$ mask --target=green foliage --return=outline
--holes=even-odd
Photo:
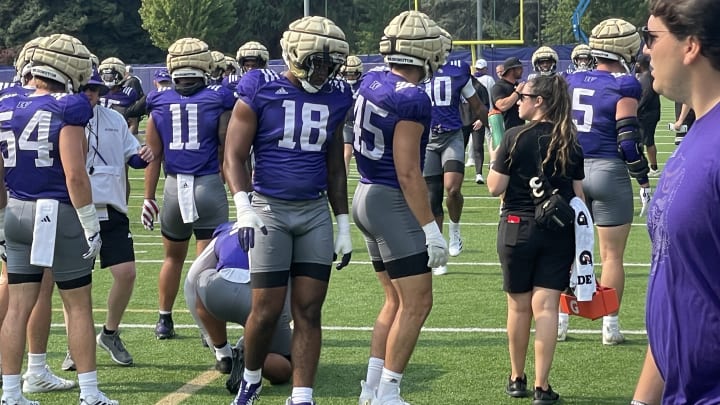
[[[153,44],[162,49],[167,49],[169,45],[178,39],[186,37],[195,37],[210,43],[217,42],[223,39],[237,21],[234,2],[230,0],[187,0],[182,2],[174,0],[143,0],[139,12],[143,22],[143,26],[149,33]]]
[[[603,20],[611,17],[622,18],[638,26],[645,25],[648,15],[648,0],[598,0],[591,2],[580,22],[580,26],[589,38],[593,27]],[[571,43],[575,42],[571,24],[571,17],[578,4],[578,0],[542,0],[544,12],[543,35],[546,43],[554,44],[561,43]]]

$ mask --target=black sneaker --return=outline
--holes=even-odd
[[[216,360],[215,367],[216,370],[223,374],[230,374],[232,369],[232,358],[230,357],[223,357],[219,360]]]
[[[548,389],[544,390],[540,387],[535,387],[534,394],[534,398],[532,404],[535,405],[552,405],[556,403],[559,399],[560,395],[553,391],[550,385],[548,385]]]
[[[160,315],[160,316],[155,328],[155,334],[157,339],[169,339],[175,336],[174,324],[172,319],[170,315]]]
[[[516,398],[523,398],[528,396],[527,387],[527,377],[524,373],[522,378],[519,377],[514,380],[510,377],[508,379],[508,383],[506,389],[506,393],[510,396]]]
[[[240,341],[237,346],[232,349],[233,354],[232,361],[232,369],[228,378],[226,382],[226,387],[230,393],[237,394],[240,387],[243,375],[244,369],[244,355],[242,341]]]

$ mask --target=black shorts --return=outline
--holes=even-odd
[[[102,244],[100,252],[100,262],[101,268],[106,268],[118,264],[135,261],[132,235],[129,226],[129,220],[126,214],[120,212],[110,206],[107,206],[108,215],[108,219],[100,222],[101,230],[100,234],[102,239]]]
[[[540,287],[563,291],[568,287],[571,267],[575,254],[574,230],[556,232],[538,228],[532,215],[515,216],[511,214],[503,214],[498,228],[497,241],[497,250],[503,273],[503,290],[509,293],[521,293],[530,292],[535,287]]]
[[[659,121],[659,115],[657,121],[653,118],[644,118],[640,119],[640,129],[643,143],[646,147],[655,146],[655,135],[658,119]]]

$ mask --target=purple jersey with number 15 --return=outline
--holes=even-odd
[[[361,177],[360,181],[367,184],[380,184],[395,188],[400,188],[396,172],[393,155],[393,143],[395,128],[399,121],[413,121],[423,125],[420,149],[420,171],[424,163],[426,147],[428,140],[431,112],[431,102],[422,88],[389,71],[383,70],[371,70],[365,76],[357,97],[355,107],[354,154]]]
[[[231,93],[221,86],[211,85],[190,96],[183,96],[170,88],[147,94],[147,108],[163,143],[164,167],[167,174],[188,174],[198,176],[219,173],[218,149],[219,141],[218,134],[219,118],[224,112],[233,108],[235,99]]]
[[[345,117],[352,104],[352,91],[347,83],[333,79],[316,93],[311,94],[294,85],[288,78],[266,69],[255,69],[244,74],[237,86],[238,97],[253,110],[257,117],[257,129],[253,142],[255,161],[253,180],[254,189],[259,193],[284,200],[309,200],[319,198],[327,189],[327,148],[337,128],[343,126]]]
[[[65,125],[85,127],[93,114],[89,100],[82,94],[55,93],[35,96],[11,96],[0,101],[0,142],[5,143],[2,146],[5,170],[5,179],[10,197],[25,201],[34,201],[40,199],[51,199],[70,204],[70,199],[66,184],[66,180],[59,152],[60,131]]]
[[[634,76],[627,74],[618,74],[605,71],[595,70],[591,71],[578,71],[567,76],[566,78],[572,100],[572,117],[577,127],[578,133],[578,140],[583,150],[585,158],[621,158],[618,151],[616,123],[617,119],[627,117],[616,117],[617,104],[620,99],[627,97],[640,99],[642,92],[641,85]]]

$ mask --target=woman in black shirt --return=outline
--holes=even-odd
[[[575,251],[574,228],[566,228],[556,231],[541,228],[534,222],[535,206],[531,193],[530,179],[538,175],[540,168],[552,187],[568,201],[576,196],[583,198],[582,181],[584,177],[583,154],[576,137],[576,129],[571,120],[571,105],[567,85],[561,76],[541,76],[530,80],[519,95],[519,116],[531,122],[507,131],[503,140],[491,159],[493,163],[487,182],[490,192],[495,196],[503,194],[503,205],[497,239],[497,249],[503,273],[503,287],[507,295],[508,305],[507,325],[511,366],[511,373],[506,390],[509,396],[526,397],[527,378],[524,371],[532,317],[536,320],[534,404],[551,404],[559,398],[547,382],[556,344],[559,296],[569,285],[569,274]]]

